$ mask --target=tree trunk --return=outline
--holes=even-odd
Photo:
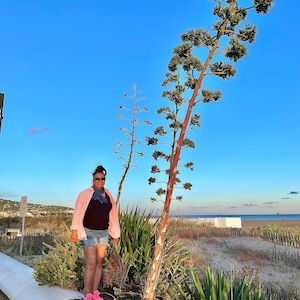
[[[156,287],[157,285],[161,267],[163,254],[164,244],[166,236],[171,201],[175,182],[178,163],[179,160],[183,142],[188,124],[189,124],[191,113],[200,88],[206,71],[213,56],[217,48],[220,38],[224,32],[225,29],[228,22],[227,18],[223,24],[218,33],[217,38],[214,44],[209,53],[202,70],[198,79],[187,109],[185,117],[180,133],[174,157],[171,163],[171,171],[168,182],[167,191],[162,214],[161,219],[159,225],[157,229],[157,238],[154,251],[154,257],[152,265],[147,280],[144,290],[143,296],[143,300],[152,300],[154,299]]]

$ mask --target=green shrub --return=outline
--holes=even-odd
[[[156,227],[156,223],[152,224],[149,222],[151,214],[146,215],[137,209],[132,209],[120,215],[121,237],[119,243],[113,247],[113,250],[107,258],[103,277],[104,287],[109,288],[114,290],[114,294],[125,299],[139,299],[143,291],[143,287],[150,268],[154,253]],[[183,282],[185,271],[185,264],[189,256],[189,252],[183,243],[177,237],[168,235],[166,240],[160,276],[156,291],[156,297],[166,300],[171,299],[179,293],[176,287],[172,282],[172,278],[176,278],[178,282]]]
[[[80,290],[83,288],[83,269],[84,261],[82,249],[80,248],[79,244],[74,244],[65,237],[55,236],[54,239],[54,246],[44,243],[44,247],[48,248],[48,252],[43,252],[41,258],[34,261],[34,269],[33,276],[37,282],[51,286],[56,285],[67,289]]]
[[[256,286],[252,283],[252,279],[229,276],[226,276],[223,271],[219,271],[215,274],[208,268],[206,268],[204,277],[200,278],[196,276],[194,271],[192,270],[187,274],[184,288],[174,280],[174,284],[176,284],[181,295],[173,299],[178,299],[191,300],[195,299],[200,300],[251,300],[271,300],[276,299],[272,296],[269,296],[264,293],[260,285]]]
[[[138,209],[132,210],[119,214],[119,219],[121,230],[121,236],[118,243],[112,245],[112,251],[108,253],[103,272],[103,281],[104,287],[112,289],[114,288],[115,292],[120,295],[130,291],[130,294],[139,294],[141,291],[141,286],[146,277],[152,255],[152,247],[154,243],[154,231],[149,224],[150,215],[146,216],[143,212],[141,215]]]

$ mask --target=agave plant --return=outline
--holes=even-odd
[[[105,265],[103,278],[104,288],[114,288],[114,295],[127,299],[136,299],[141,296],[144,284],[149,271],[150,265],[153,259],[154,252],[153,252],[155,241],[155,229],[156,223],[150,222],[151,217],[151,213],[140,212],[138,208],[132,209],[120,214],[120,219],[121,235],[119,243],[112,246],[112,250],[107,257]],[[185,245],[174,236],[168,235],[167,241],[163,256],[163,264],[161,270],[161,276],[157,288],[157,297],[167,300],[174,299],[174,295],[178,294],[178,290],[172,281],[175,277],[177,282],[184,282],[185,263],[188,258],[189,253]]]
[[[274,296],[265,294],[260,285],[256,286],[252,283],[252,279],[234,277],[226,276],[223,271],[219,271],[215,274],[210,268],[206,268],[204,277],[202,278],[197,277],[194,270],[190,270],[186,277],[184,287],[174,281],[181,295],[173,299],[195,300],[193,299],[202,300],[266,300],[275,300]]]

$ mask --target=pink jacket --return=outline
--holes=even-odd
[[[90,200],[92,197],[94,190],[92,186],[80,192],[77,198],[75,205],[74,213],[72,219],[71,230],[77,230],[78,238],[80,240],[85,240],[87,239],[85,230],[83,224],[84,215]],[[105,191],[110,198],[112,204],[112,208],[109,215],[109,224],[108,231],[112,238],[120,238],[120,229],[118,217],[118,212],[116,204],[110,192],[105,187]]]

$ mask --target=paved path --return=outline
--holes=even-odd
[[[44,285],[39,285],[32,276],[33,272],[33,268],[23,264],[12,258],[4,254],[0,253],[0,290],[11,300],[57,300],[66,300],[81,299],[83,298],[83,294],[77,291],[68,290],[57,286],[51,287]]]

